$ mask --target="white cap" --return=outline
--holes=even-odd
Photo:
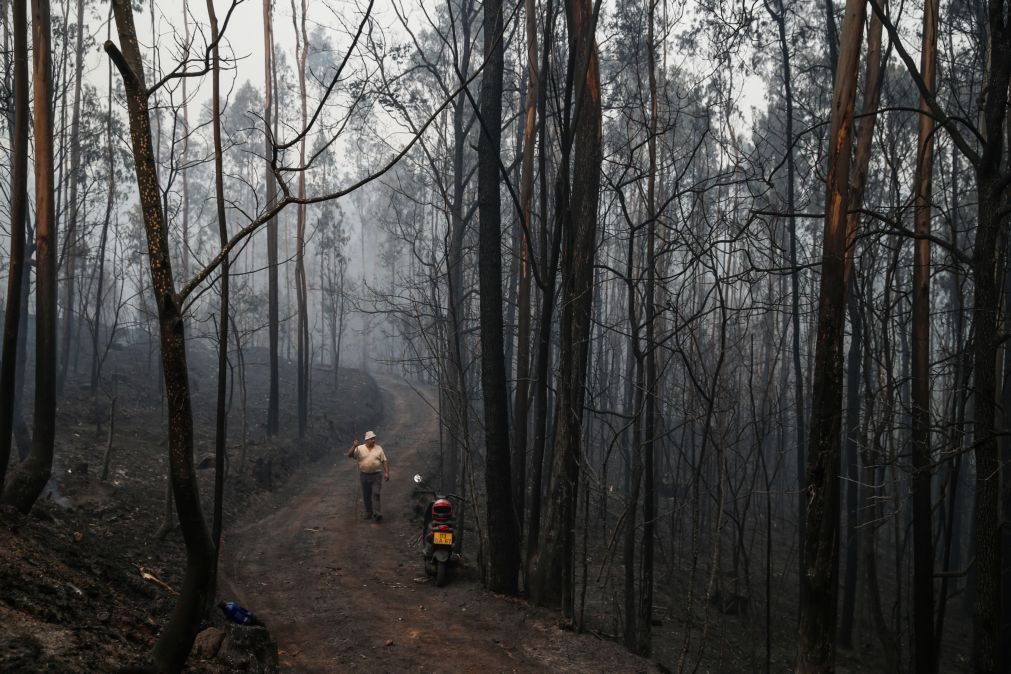
[[[365,433],[364,438],[367,441],[376,438],[376,434],[372,431],[370,430]]]

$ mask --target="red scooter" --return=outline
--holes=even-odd
[[[456,507],[453,501],[460,502],[466,500],[458,495],[450,493],[442,494],[428,486],[415,488],[415,494],[429,494],[433,499],[425,506],[422,536],[424,561],[426,574],[435,577],[436,586],[443,587],[447,581],[450,565],[459,560],[459,544],[460,540],[455,531],[456,519]],[[419,475],[414,475],[415,484],[424,485],[424,479]]]

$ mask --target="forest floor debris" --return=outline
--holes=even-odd
[[[148,360],[146,344],[115,352],[106,367],[115,373],[118,405],[109,479],[102,482],[100,469],[108,438],[107,411],[100,393],[97,402],[83,383],[85,375],[69,380],[57,414],[56,459],[52,482],[27,517],[8,507],[0,508],[0,637],[0,672],[107,672],[143,669],[155,639],[173,606],[184,568],[184,547],[175,519],[160,540],[156,537],[166,515],[166,454],[163,398],[159,392],[156,362]],[[225,512],[226,522],[234,523],[270,493],[252,470],[270,459],[270,483],[277,489],[330,450],[328,437],[346,435],[381,418],[381,400],[371,376],[350,369],[341,373],[342,395],[337,397],[331,389],[332,371],[320,371],[318,403],[313,407],[315,430],[300,449],[292,438],[268,439],[260,420],[265,418],[266,396],[257,396],[245,416],[256,422],[246,429],[246,451],[239,447],[242,413],[237,399],[233,402]],[[198,456],[213,445],[214,414],[213,355],[194,347],[190,355],[194,387],[195,441]],[[229,672],[235,668],[224,661],[191,658],[188,671]],[[210,518],[213,470],[199,470],[205,517]],[[249,368],[247,384],[251,390],[266,391],[265,373]],[[294,410],[282,408],[282,421],[294,428]],[[294,378],[294,372],[282,371],[282,390]],[[30,369],[24,399],[31,401]]]

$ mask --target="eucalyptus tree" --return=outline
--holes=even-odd
[[[783,142],[786,167],[785,208],[788,242],[791,289],[791,313],[793,382],[796,436],[795,440],[797,485],[803,484],[805,471],[804,453],[800,450],[806,439],[804,380],[802,368],[800,289],[801,270],[798,264],[797,220],[793,215],[796,205],[796,169],[795,150],[793,73],[791,65],[791,43],[788,8],[784,0],[778,0],[777,4],[766,2],[765,7],[777,28],[780,55],[783,92],[784,135]],[[798,489],[797,505],[798,517],[798,541],[803,546],[806,523],[806,502],[803,490]],[[798,574],[798,587],[801,592],[804,586]]]
[[[278,232],[276,219],[272,218],[267,223],[268,311],[269,385],[267,423],[268,434],[273,435],[279,433],[279,294],[278,271]],[[277,199],[277,183],[271,156],[272,140],[277,134],[277,106],[273,84],[276,79],[274,52],[272,0],[263,0],[264,86],[263,122],[264,140],[265,208],[271,207]]]
[[[184,321],[173,278],[165,215],[160,198],[156,160],[153,152],[148,88],[145,82],[143,61],[138,44],[131,3],[114,1],[113,8],[122,51],[107,41],[106,48],[122,76],[126,92],[134,158],[148,244],[152,285],[158,309],[163,372],[169,401],[169,439],[171,484],[187,553],[187,564],[183,588],[172,614],[154,649],[154,658],[160,669],[181,670],[195,637],[199,619],[213,599],[212,576],[213,545],[202,514],[193,465],[193,425],[186,359]]]
[[[472,149],[477,117],[473,99],[461,94],[452,99],[448,116],[435,138],[422,138],[423,164],[430,175],[440,214],[446,221],[446,231],[436,284],[445,292],[446,345],[439,351],[445,361],[439,368],[441,418],[446,429],[447,458],[443,463],[442,481],[444,489],[453,490],[458,483],[458,467],[471,448],[470,400],[472,387],[466,380],[476,346],[470,342],[469,307],[472,294],[466,281],[467,258],[473,236],[471,226],[476,205],[468,206],[474,199],[473,173],[476,163]],[[412,132],[417,127],[416,120],[439,99],[445,99],[459,84],[469,82],[475,75],[480,34],[477,24],[480,8],[471,0],[453,0],[432,10],[422,7],[425,23],[422,28],[414,27],[403,7],[397,6],[398,19],[413,49],[402,74],[384,73],[383,101]]]
[[[481,337],[481,375],[485,429],[485,470],[489,547],[488,585],[493,591],[514,594],[519,590],[519,538],[516,515],[512,504],[511,461],[509,446],[509,412],[504,347],[501,276],[501,203],[499,166],[501,159],[502,89],[504,62],[504,29],[503,4],[497,0],[485,0],[483,12],[483,32],[485,67],[481,82],[480,105],[480,132],[478,144],[478,182],[480,313]]]
[[[1011,79],[1011,34],[1007,0],[988,0],[984,12],[977,12],[976,54],[987,54],[982,71],[974,74],[980,93],[975,102],[977,124],[958,122],[948,106],[935,95],[925,74],[919,69],[906,49],[894,21],[885,15],[878,0],[868,0],[881,20],[927,108],[973,169],[977,201],[977,218],[971,263],[973,285],[975,428],[976,443],[973,449],[976,470],[975,547],[976,552],[973,645],[976,672],[994,672],[1006,669],[1000,639],[1003,595],[1001,558],[1005,547],[998,525],[1002,504],[1002,489],[999,465],[1002,451],[1011,452],[1011,444],[1002,445],[999,440],[1001,423],[999,411],[1001,388],[997,371],[986,364],[996,363],[1000,347],[999,324],[1003,280],[997,263],[1003,253],[1000,242],[1006,240],[1007,220],[1006,210],[1008,177],[1006,135],[1008,86]],[[971,136],[963,130],[968,125]]]
[[[317,222],[318,240],[317,251],[320,280],[321,308],[325,326],[329,331],[330,360],[333,371],[332,387],[335,392],[339,390],[339,371],[343,338],[346,330],[345,319],[348,311],[347,296],[351,290],[347,273],[349,263],[347,249],[350,238],[346,218],[341,208],[337,205],[326,204],[320,208],[321,213]]]
[[[300,441],[304,438],[307,429],[310,381],[309,362],[309,344],[308,293],[305,257],[306,206],[299,203],[296,207],[297,223],[295,260],[297,345],[296,351],[297,369],[297,428]],[[306,67],[310,46],[307,27],[308,0],[301,0],[300,13],[293,0],[291,4],[292,20],[295,36],[295,51],[301,116],[300,128],[305,128],[308,120],[308,99]],[[306,197],[306,135],[302,133],[298,141],[298,165],[297,192],[299,200]]]
[[[840,645],[847,648],[851,646],[852,625],[856,599],[860,546],[858,530],[861,520],[858,489],[860,478],[859,452],[862,442],[860,424],[860,373],[863,368],[864,332],[863,310],[860,306],[858,272],[854,250],[848,275],[847,309],[852,329],[847,359],[846,380],[846,461],[848,482],[846,488],[846,569],[841,618]],[[870,170],[871,149],[881,96],[883,60],[881,52],[882,22],[875,16],[871,16],[868,28],[863,98],[860,119],[857,124],[854,166],[850,182],[851,207],[847,217],[847,246],[854,248],[858,245],[859,211],[863,204]],[[869,519],[864,525],[873,526]]]
[[[558,605],[566,618],[574,615],[574,570],[575,522],[581,454],[582,429],[593,292],[593,261],[595,252],[602,157],[601,142],[602,115],[598,56],[595,35],[597,16],[589,0],[568,0],[565,4],[569,54],[566,95],[562,110],[562,153],[556,178],[556,217],[562,233],[562,313],[559,324],[560,346],[555,439],[548,501],[531,579],[531,594],[539,602]]]
[[[62,270],[64,278],[64,312],[62,342],[59,350],[61,359],[57,383],[59,390],[63,390],[71,360],[70,348],[75,325],[79,322],[75,319],[75,292],[78,274],[77,268],[83,238],[78,230],[83,215],[80,200],[82,169],[81,164],[82,142],[81,116],[84,60],[86,55],[84,48],[84,14],[85,0],[77,0],[74,28],[74,56],[72,118],[70,129],[70,150],[69,191],[66,208],[69,212],[64,237],[65,241]]]
[[[212,536],[214,560],[211,564],[210,592],[213,597],[217,578],[217,566],[223,522],[223,501],[227,435],[227,391],[228,341],[230,324],[229,291],[231,256],[226,254],[221,261],[219,279],[220,303],[218,329],[218,364],[216,402],[214,507],[212,519]],[[225,200],[221,114],[221,83],[220,29],[213,0],[207,0],[206,6],[211,38],[211,60],[210,65],[212,82],[211,99],[211,119],[214,165],[215,209],[221,249],[228,245],[229,235]]]
[[[542,94],[542,84],[539,72],[537,6],[536,0],[524,0],[524,10],[527,64],[526,91],[522,116],[522,154],[519,187],[519,214],[521,232],[518,238],[518,279],[516,297],[517,322],[515,380],[512,427],[513,455],[511,468],[515,510],[521,537],[523,532],[526,503],[527,454],[529,419],[529,394],[531,375],[531,329],[532,251],[535,137],[537,122],[537,103]]]
[[[52,95],[53,79],[50,7],[46,0],[33,0],[32,5],[33,82],[35,155],[36,316],[35,385],[31,451],[12,475],[3,492],[2,501],[27,513],[41,493],[51,474],[55,436],[57,353],[56,336],[57,256],[58,247],[55,191],[53,114]]]
[[[9,461],[15,414],[17,363],[25,359],[18,357],[19,338],[26,327],[21,315],[28,307],[22,307],[24,281],[26,274],[26,243],[28,151],[29,99],[27,0],[12,0],[11,31],[13,35],[12,112],[8,118],[8,128],[11,135],[10,240],[7,291],[5,306],[3,344],[0,365],[0,454],[0,493],[2,493]]]
[[[126,162],[125,150],[116,146],[115,139],[124,133],[122,121],[113,111],[113,67],[111,61],[107,67],[107,81],[108,87],[104,112],[98,116],[97,108],[95,117],[104,123],[104,141],[103,156],[100,161],[105,180],[105,203],[100,227],[98,247],[93,265],[94,270],[94,304],[92,312],[86,318],[90,324],[92,355],[90,386],[96,400],[104,361],[113,338],[122,305],[121,301],[113,301],[113,317],[107,334],[106,349],[99,349],[99,342],[103,324],[103,310],[107,302],[107,294],[111,291],[114,295],[118,292],[122,301],[123,280],[126,273],[119,265],[112,265],[113,288],[106,289],[106,261],[116,206],[122,203],[124,196],[120,181]],[[122,241],[112,232],[113,250]]]
[[[931,474],[930,353],[931,349],[930,326],[930,259],[931,205],[933,186],[935,123],[925,96],[921,96],[916,173],[915,231],[916,235],[913,276],[911,373],[912,377],[912,497],[914,549],[913,560],[913,607],[915,670],[929,674],[937,670],[934,624],[934,558]],[[928,0],[923,7],[923,30],[920,71],[929,96],[936,92],[937,30],[939,4],[938,0]]]
[[[806,481],[809,504],[807,515],[807,536],[802,549],[803,566],[797,668],[801,672],[831,670],[834,666],[836,630],[839,503],[838,471],[841,409],[843,328],[845,312],[846,270],[848,256],[845,221],[849,200],[851,135],[866,2],[861,0],[848,0],[840,38],[839,61],[835,70],[835,88],[829,137],[828,174],[826,178],[826,209],[821,282],[818,310],[818,336],[812,394],[812,418]]]
[[[628,228],[623,282],[627,285],[626,306],[629,329],[628,364],[626,391],[630,394],[625,401],[625,413],[631,417],[632,433],[626,449],[627,501],[624,514],[624,643],[628,649],[647,656],[651,650],[653,591],[653,559],[656,519],[656,506],[654,474],[659,382],[657,374],[657,298],[661,295],[657,280],[660,227],[657,187],[661,180],[657,149],[666,140],[660,136],[660,108],[658,78],[664,78],[657,62],[660,38],[655,31],[659,19],[656,2],[649,0],[644,4],[625,3],[613,19],[616,41],[612,67],[618,69],[611,93],[616,103],[631,99],[638,105],[617,105],[619,117],[610,135],[623,159],[619,176],[609,179]],[[642,553],[639,559],[635,555],[640,544]],[[642,503],[641,525],[637,514]],[[625,190],[633,193],[626,199]]]

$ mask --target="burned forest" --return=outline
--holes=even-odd
[[[993,673],[1011,672],[1011,264],[1011,0],[759,0],[203,0],[0,0],[0,310],[0,672],[284,672],[469,671]]]

